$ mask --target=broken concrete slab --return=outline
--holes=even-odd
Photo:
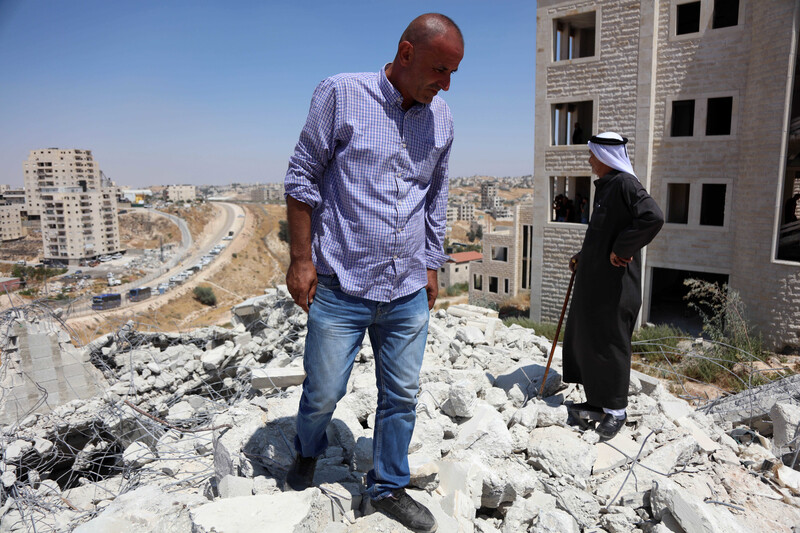
[[[751,388],[740,393],[718,399],[701,408],[701,411],[710,415],[718,422],[729,422],[735,424],[741,423],[745,424],[753,420],[767,415],[774,404],[781,403],[798,404],[797,391],[800,386],[800,373],[760,386]]]
[[[268,495],[258,495],[217,500],[191,509],[192,533],[250,533],[254,531],[277,531],[297,533],[315,533],[321,531],[331,521],[331,502],[316,488],[311,488],[301,492],[286,492]]]
[[[534,429],[531,433],[528,445],[529,460],[538,468],[554,476],[569,475],[579,479],[587,479],[591,474],[593,465],[597,456],[596,447],[581,440],[579,435],[573,430],[557,426],[546,427]]]
[[[722,531],[746,531],[747,529],[732,512],[723,506],[716,506],[700,500],[669,479],[664,478],[653,483],[651,494],[651,503],[655,517],[661,519],[665,510],[668,510],[682,528],[687,532],[710,533]]]
[[[489,457],[501,457],[508,456],[512,449],[512,438],[502,417],[494,408],[480,400],[475,408],[473,417],[459,426],[456,441],[453,446],[454,450],[469,449]]]
[[[277,368],[257,368],[252,370],[251,384],[253,388],[260,390],[278,388],[284,388],[302,384],[306,375],[303,367],[296,367],[289,366]]]
[[[189,513],[189,507],[197,506],[206,501],[202,496],[179,493],[170,493],[162,491],[159,487],[150,485],[141,487],[118,496],[95,518],[75,528],[74,533],[107,533],[111,531],[115,533],[141,533],[144,523],[149,531],[157,531],[165,533],[194,533]]]
[[[776,402],[771,408],[769,412],[773,427],[773,444],[778,449],[789,447],[796,450],[799,447],[796,439],[798,435],[798,429],[800,426],[800,405],[794,403],[782,402]]]

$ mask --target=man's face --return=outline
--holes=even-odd
[[[450,86],[451,74],[457,70],[464,53],[463,46],[455,33],[451,31],[434,39],[429,43],[414,47],[414,54],[409,66],[410,74],[408,91],[410,96],[414,101],[426,104],[430,103],[435,95],[441,90],[447,91]]]
[[[602,163],[594,154],[594,153],[590,151],[589,163],[591,167],[592,171],[596,176],[601,177],[606,173],[607,166]]]

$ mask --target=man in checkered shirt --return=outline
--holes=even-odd
[[[404,493],[409,481],[408,446],[414,429],[416,398],[430,312],[438,293],[437,271],[448,258],[443,249],[448,191],[448,162],[454,129],[448,105],[436,94],[449,89],[451,74],[456,71],[463,56],[464,44],[460,30],[448,16],[430,13],[416,18],[402,34],[394,61],[375,73],[340,74],[322,81],[314,92],[308,117],[288,166],[285,183],[291,250],[287,284],[294,301],[309,314],[304,360],[306,375],[297,418],[296,457],[286,479],[286,489],[301,490],[312,485],[316,460],[327,448],[326,430],[336,405],[346,391],[346,384],[366,331],[369,335],[375,359],[378,400],[373,437],[373,469],[367,473],[367,492],[374,506],[414,530],[434,531],[437,524],[428,510]]]

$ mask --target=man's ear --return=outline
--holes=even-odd
[[[400,61],[403,66],[408,66],[413,59],[415,50],[413,45],[408,41],[401,41],[398,46],[398,57]]]

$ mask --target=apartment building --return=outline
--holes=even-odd
[[[26,192],[26,208],[29,216],[41,217],[44,259],[76,264],[85,259],[120,251],[120,243],[116,196],[116,190],[107,179],[103,178],[90,150],[48,148],[30,151],[28,160],[23,163]]]
[[[28,217],[40,217],[44,206],[41,197],[41,190],[45,188],[50,189],[81,187],[87,190],[95,190],[100,188],[101,177],[100,170],[93,158],[91,151],[74,149],[64,150],[56,148],[47,148],[31,151],[27,160],[23,162],[24,184],[26,195],[26,209]]]
[[[569,278],[566,262],[581,246],[585,225],[554,220],[552,205],[556,195],[593,197],[586,139],[595,133],[611,130],[629,138],[628,151],[637,175],[665,212],[666,225],[643,255],[643,295],[642,320],[665,322],[686,310],[684,280],[693,277],[726,283],[741,295],[749,319],[772,345],[798,344],[800,313],[795,294],[800,293],[800,255],[781,209],[800,188],[800,88],[796,82],[800,1],[774,0],[767,5],[753,0],[664,0],[648,2],[629,0],[590,0],[579,2],[540,0],[537,5],[537,32],[533,250],[531,317],[535,320],[557,320]]]
[[[500,199],[497,197],[498,191],[498,187],[497,183],[484,181],[480,186],[481,202],[479,207],[483,210],[491,210],[496,206],[496,202]]]
[[[23,205],[0,204],[0,242],[14,240],[22,238],[25,234],[23,229],[21,213]]]
[[[168,185],[164,192],[166,200],[174,202],[182,201],[183,202],[190,202],[196,199],[196,186],[192,185]]]
[[[457,220],[471,221],[475,220],[475,208],[474,204],[470,203],[461,203],[456,206],[458,211],[457,216]]]
[[[475,304],[493,303],[498,305],[524,291],[529,291],[531,287],[531,262],[533,227],[533,208],[531,204],[513,206],[511,225],[497,225],[490,231],[484,231],[482,241],[483,252],[481,261],[470,262],[469,302]]]
[[[24,189],[18,189],[6,188],[0,195],[0,201],[6,204],[15,205],[21,205],[23,213],[27,214],[25,209],[26,201],[26,195]]]

